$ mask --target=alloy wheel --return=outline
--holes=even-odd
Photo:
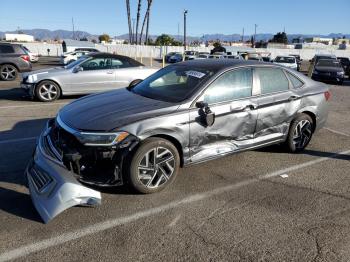
[[[10,65],[6,65],[2,67],[1,74],[1,78],[5,80],[14,80],[16,78],[17,72],[16,68]]]
[[[42,99],[48,101],[54,100],[56,97],[58,93],[58,90],[56,86],[52,84],[48,83],[46,84],[44,84],[39,87],[39,94]]]
[[[299,149],[303,149],[309,142],[311,138],[312,134],[312,124],[307,120],[301,120],[296,126],[293,135],[293,142],[296,148]]]
[[[166,148],[162,147],[157,147],[148,151],[142,158],[138,165],[138,178],[142,184],[149,188],[156,188],[161,186],[167,182],[173,174],[175,169],[175,161],[174,156],[172,152]]]

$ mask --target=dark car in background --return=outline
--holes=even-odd
[[[18,44],[6,43],[0,43],[0,80],[8,81],[12,81],[16,79],[19,72],[26,72],[31,71],[32,67],[30,60],[30,56],[29,55],[22,45]]]
[[[345,73],[343,68],[338,60],[330,59],[319,59],[313,68],[312,75],[312,79],[319,81],[336,83],[337,84],[342,85],[344,78]]]
[[[302,151],[309,143],[315,131],[319,130],[326,123],[328,112],[328,100],[330,96],[327,85],[315,81],[295,71],[275,64],[231,59],[204,59],[188,61],[167,66],[139,83],[130,84],[128,88],[88,96],[75,101],[61,109],[55,119],[49,120],[39,139],[34,155],[26,170],[32,200],[41,216],[46,222],[69,207],[76,205],[94,205],[100,203],[101,197],[99,192],[81,184],[109,187],[128,184],[137,191],[143,193],[153,193],[162,190],[173,182],[180,167],[213,159],[227,155],[274,144],[284,144],[290,152]]]
[[[337,58],[342,66],[344,70],[346,75],[350,76],[350,59],[347,57],[337,57]]]

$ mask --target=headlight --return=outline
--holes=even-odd
[[[344,75],[344,72],[337,72],[337,75]]]
[[[124,140],[129,134],[126,132],[106,133],[93,133],[81,132],[83,133],[79,133],[75,134],[75,135],[80,142],[85,145],[90,146],[112,146]]]
[[[316,75],[319,74],[318,71],[314,70],[313,73],[314,74]]]

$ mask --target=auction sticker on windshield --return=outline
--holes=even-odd
[[[201,72],[190,70],[192,71],[186,71],[186,75],[189,76],[195,77],[200,79],[201,78],[205,76],[205,74]]]

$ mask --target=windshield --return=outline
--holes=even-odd
[[[332,67],[340,67],[340,63],[338,61],[329,59],[325,60],[326,59],[322,59],[318,61],[317,66]]]
[[[65,66],[66,69],[71,69],[75,67],[76,65],[80,64],[80,63],[88,58],[88,56],[83,56],[81,57],[77,60],[73,62],[72,62]]]
[[[190,68],[182,66],[169,66],[152,75],[134,87],[131,91],[142,96],[157,100],[169,102],[181,102],[187,98],[195,91],[197,86],[205,80],[214,74],[214,72],[203,68],[199,68],[193,67]]]
[[[193,51],[185,51],[185,55],[195,55],[195,52]]]
[[[276,57],[275,62],[284,63],[295,63],[295,58],[289,57]]]

